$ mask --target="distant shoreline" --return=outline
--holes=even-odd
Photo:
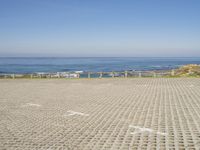
[[[17,74],[13,73],[7,74],[0,74],[0,78],[45,78],[105,78],[124,77],[126,78],[131,77],[183,77],[181,76],[188,77],[192,77],[192,76],[196,77],[200,77],[200,65],[196,64],[189,64],[180,67],[176,69],[164,70],[158,70],[138,71],[133,70],[135,71],[130,70],[124,71],[120,71],[100,72],[86,72],[82,71],[66,72],[56,72],[52,73],[46,72],[41,72],[25,74]]]

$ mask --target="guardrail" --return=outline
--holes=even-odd
[[[160,77],[165,77],[174,76],[174,72],[173,70],[171,71],[133,71],[115,72],[85,72],[81,73],[67,72],[49,73],[43,73],[25,74],[0,74],[0,78],[10,79],[23,78],[31,78],[29,79],[38,78],[117,78],[115,77],[122,78],[128,78],[132,77],[133,78],[150,77],[155,77],[153,78]]]

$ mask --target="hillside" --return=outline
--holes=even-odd
[[[189,65],[185,65],[175,70],[174,73],[176,76],[194,76],[197,77],[195,76],[200,76],[200,65],[194,64],[187,64]]]

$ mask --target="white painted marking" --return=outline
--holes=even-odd
[[[81,113],[82,112],[77,112],[69,110],[69,111],[66,112],[68,113],[63,116],[71,116],[76,115],[85,116],[89,116],[89,114]]]
[[[142,132],[131,132],[132,133],[129,133],[133,135],[138,134]]]
[[[144,132],[154,133],[160,135],[166,136],[168,134],[160,132],[156,132],[156,131],[149,128],[146,128],[138,126],[129,125],[130,128],[133,128],[137,130],[135,132],[131,132],[132,135]]]
[[[40,107],[42,105],[31,103],[27,103],[24,105],[21,106],[24,107],[33,106],[36,107]]]
[[[157,134],[165,136],[167,135],[167,133],[157,132],[155,133]]]

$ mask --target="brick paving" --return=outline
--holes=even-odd
[[[22,79],[14,80],[10,79],[4,80],[0,80],[0,149],[11,150],[30,150],[34,150],[38,149],[45,150],[98,150],[100,149],[105,150],[110,149],[114,150],[155,149],[200,149],[200,79],[196,78],[138,78],[134,79],[74,79],[70,80],[60,79],[38,79],[28,80]]]

